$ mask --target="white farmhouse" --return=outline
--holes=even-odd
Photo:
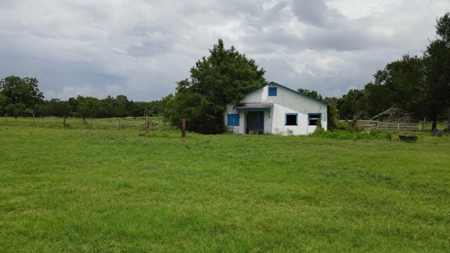
[[[319,125],[326,130],[327,128],[327,118],[328,104],[324,102],[308,96],[274,82],[271,82],[246,94],[244,99],[237,104],[229,104],[225,113],[225,123],[233,133],[244,134],[277,134],[286,135],[290,134],[297,135],[306,135],[314,132]]]

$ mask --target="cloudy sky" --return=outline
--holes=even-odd
[[[293,89],[302,88],[316,90],[324,96],[341,96],[354,88],[361,89],[372,80],[375,72],[405,54],[421,55],[430,39],[434,39],[436,19],[450,11],[450,0],[216,0],[192,0],[188,1],[156,0],[0,0],[0,78],[14,75],[22,77],[36,77],[39,81],[39,89],[44,93],[45,99],[59,98],[65,100],[79,95],[98,97],[124,95],[135,101],[153,101],[175,92],[176,82],[189,77],[189,71],[201,57],[210,55],[208,50],[222,37],[227,49],[233,45],[240,52],[255,60],[259,66],[266,70],[266,80],[280,83]]]

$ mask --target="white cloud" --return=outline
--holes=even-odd
[[[335,0],[326,2],[327,6],[331,7],[337,10],[341,13],[347,18],[351,20],[358,19],[369,16],[377,15],[379,13],[384,13],[388,12],[392,9],[394,9],[402,4],[403,0],[373,0],[369,1],[351,0]]]

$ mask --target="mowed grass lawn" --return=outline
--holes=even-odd
[[[13,126],[1,126],[0,131],[0,252],[450,252],[450,137],[436,138],[420,132],[418,142],[406,143],[393,140],[339,140],[323,138],[267,135],[253,136],[220,135],[208,136],[189,133],[184,140],[178,131],[156,131],[144,136],[143,132],[127,130],[56,129]]]

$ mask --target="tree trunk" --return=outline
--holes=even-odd
[[[437,113],[435,109],[433,109],[432,112],[432,127],[431,131],[433,132],[434,130],[437,126]]]
[[[449,107],[448,114],[448,123],[447,130],[449,130],[450,132],[450,109]]]

